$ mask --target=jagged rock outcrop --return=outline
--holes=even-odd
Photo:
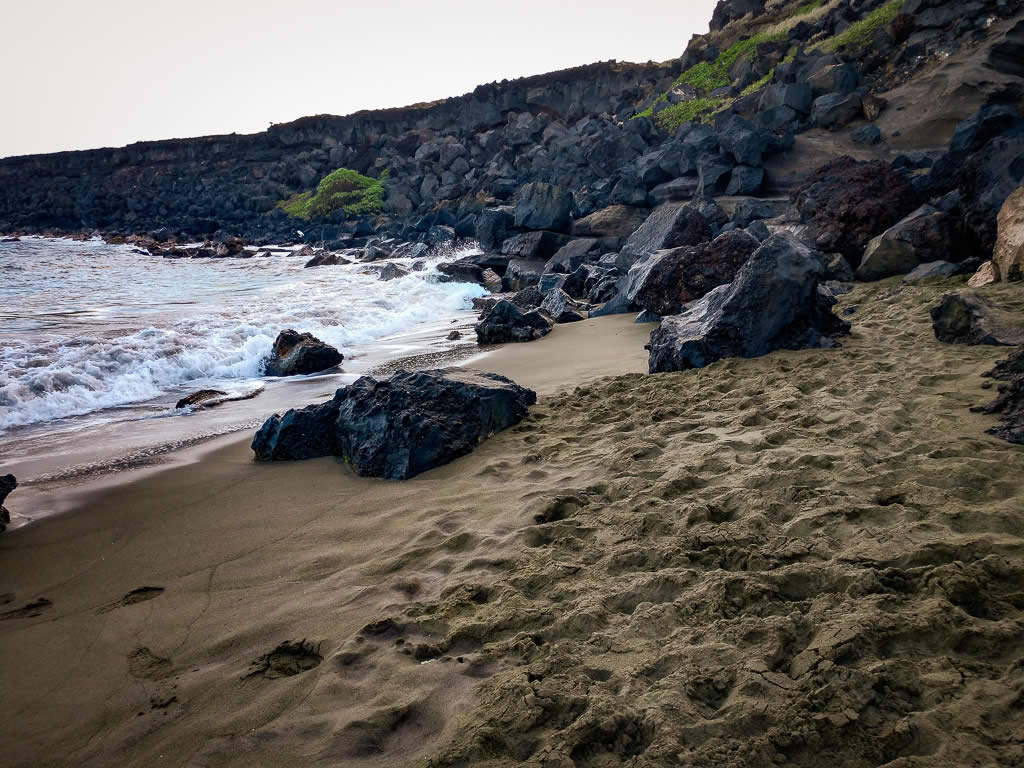
[[[337,455],[360,475],[404,480],[468,454],[484,439],[522,420],[536,401],[536,393],[496,374],[456,368],[412,372],[400,371],[383,381],[364,376],[349,386],[338,389],[331,401],[271,417],[256,434],[251,446],[258,460],[297,460]]]
[[[682,314],[667,318],[651,333],[649,367],[651,373],[686,370],[705,366],[717,360],[730,357],[757,357],[777,349],[797,349],[835,346],[835,337],[849,332],[850,326],[831,312],[835,299],[819,290],[818,282],[824,271],[821,258],[804,243],[787,234],[776,234],[760,246],[739,271],[732,283],[718,287],[690,306]]]
[[[279,377],[317,373],[335,367],[343,361],[344,357],[338,350],[307,333],[300,333],[290,328],[280,332],[265,363],[265,375]]]
[[[760,245],[760,241],[746,232],[738,230],[724,233],[709,242],[656,252],[633,265],[628,275],[627,298],[636,306],[662,316],[673,315],[681,311],[684,305],[701,297],[716,287],[732,282],[741,267]]]
[[[552,318],[542,309],[533,309],[525,310],[513,302],[503,299],[493,306],[475,327],[479,344],[491,344],[511,342],[526,342],[538,339],[548,334],[554,325]]]
[[[794,205],[802,220],[810,229],[809,239],[822,251],[841,253],[853,267],[859,266],[868,241],[895,224],[915,208],[917,195],[905,177],[883,162],[866,163],[842,156],[817,170],[791,195]]]

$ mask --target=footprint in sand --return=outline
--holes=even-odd
[[[53,606],[52,602],[44,597],[42,597],[34,601],[28,603],[22,608],[0,613],[0,621],[11,620],[35,617],[40,615],[48,610]]]
[[[162,587],[143,586],[132,590],[127,593],[119,600],[103,606],[96,610],[97,615],[103,614],[119,608],[151,600],[162,594],[166,590]]]
[[[173,668],[171,660],[154,654],[146,647],[138,647],[127,657],[129,672],[134,678],[153,680],[165,679],[172,674]]]
[[[319,666],[323,659],[320,651],[321,643],[314,644],[304,639],[298,642],[285,641],[268,653],[255,660],[251,663],[252,669],[242,679],[260,676],[269,679],[294,676]]]

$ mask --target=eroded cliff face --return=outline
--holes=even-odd
[[[429,104],[349,115],[308,117],[255,134],[140,143],[123,148],[0,159],[0,231],[39,231],[147,233],[162,227],[179,238],[240,235],[254,242],[294,239],[301,228],[307,238],[340,246],[371,234],[428,240],[431,226],[444,225],[460,236],[477,236],[495,249],[526,257],[522,243],[502,244],[534,226],[506,225],[501,210],[530,182],[554,184],[571,196],[570,224],[555,228],[561,235],[576,231],[572,223],[612,205],[642,209],[698,197],[788,194],[814,170],[843,155],[885,163],[912,182],[921,201],[934,200],[957,188],[965,190],[968,219],[977,189],[1016,187],[1019,140],[987,160],[965,161],[996,135],[987,129],[943,160],[956,126],[985,106],[1024,109],[1024,7],[1008,0],[769,0],[721,0],[707,34],[693,37],[681,59],[661,64],[602,63],[478,88],[470,94]],[[313,222],[290,218],[275,205],[293,193],[312,190],[320,178],[341,166],[375,177],[389,173],[382,214],[353,221],[339,214]],[[992,199],[972,227],[987,244],[997,200]]]
[[[443,139],[449,165],[439,168],[440,148],[426,152],[437,156],[431,167],[410,177],[393,174],[397,192],[389,209],[404,216],[440,203],[438,189],[454,200],[478,192],[490,181],[482,173],[466,177],[468,172],[488,162],[505,147],[505,132],[524,143],[535,144],[544,128],[554,122],[571,123],[593,116],[609,125],[614,113],[632,116],[635,106],[666,87],[679,72],[679,63],[633,65],[608,62],[512,81],[480,86],[469,94],[439,102],[387,110],[361,112],[344,117],[321,115],[277,125],[262,133],[136,143],[127,147],[8,158],[0,161],[0,231],[57,229],[141,232],[160,227],[201,235],[221,229],[252,235],[292,230],[292,224],[273,208],[278,200],[315,185],[320,177],[341,166],[376,175],[385,168],[412,162],[423,145]],[[457,158],[464,157],[466,167],[457,179],[441,178]]]

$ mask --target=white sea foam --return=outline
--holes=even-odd
[[[381,281],[358,265],[303,270],[300,262],[284,257],[199,263],[150,259],[91,243],[75,244],[81,264],[66,255],[34,261],[22,252],[23,260],[37,271],[2,297],[9,302],[22,301],[26,307],[0,313],[3,347],[0,351],[0,432],[16,427],[153,399],[185,386],[197,388],[258,378],[278,331],[288,328],[309,332],[348,355],[360,345],[450,317],[469,307],[471,298],[485,294],[479,285],[437,282],[435,268],[390,281]],[[59,262],[65,284],[42,285]],[[48,309],[45,291],[57,288],[59,311]],[[11,253],[0,252],[0,265],[12,262]],[[9,331],[11,325],[30,328],[21,334]]]

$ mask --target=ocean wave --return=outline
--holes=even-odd
[[[195,263],[186,270],[174,267],[182,284],[175,293],[188,296],[190,280],[208,282],[194,289],[206,291],[209,299],[211,274],[225,281],[222,291],[182,316],[178,296],[161,295],[163,314],[146,305],[152,325],[119,331],[92,325],[5,339],[0,358],[0,432],[16,427],[152,400],[184,386],[212,386],[222,381],[260,378],[264,361],[278,333],[287,327],[310,333],[349,355],[358,346],[452,316],[470,307],[470,299],[486,293],[479,285],[437,282],[435,267],[390,281],[380,281],[360,264],[307,270],[289,264],[268,286],[239,278],[238,263],[219,267],[236,269],[229,275]],[[166,265],[154,264],[157,272]]]

